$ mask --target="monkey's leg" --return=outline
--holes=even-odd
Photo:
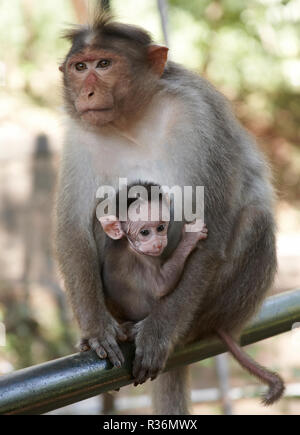
[[[221,330],[216,330],[217,334],[226,345],[229,351],[238,362],[243,367],[250,373],[269,386],[269,389],[267,393],[265,393],[262,400],[265,405],[270,405],[279,400],[283,393],[285,388],[282,380],[279,375],[275,373],[270,371],[264,367],[260,365],[247,354],[233,339],[229,334]]]
[[[93,185],[83,192],[74,180],[68,180],[69,172],[63,167],[60,182],[57,203],[55,229],[55,241],[56,253],[61,273],[63,277],[66,290],[81,331],[81,336],[85,341],[82,350],[86,349],[88,344],[102,359],[108,357],[115,366],[121,366],[124,360],[123,355],[116,340],[126,339],[118,324],[109,313],[105,305],[100,272],[100,260],[93,232],[94,201],[93,194]],[[79,207],[78,204],[85,204],[87,207]],[[85,196],[90,195],[89,202]],[[74,168],[74,173],[80,169]]]
[[[153,383],[152,395],[154,414],[159,415],[159,414],[174,415],[188,415],[189,413],[188,409],[190,400],[189,393],[189,366],[184,366],[169,371],[160,375]]]
[[[95,351],[100,358],[109,358],[113,365],[120,368],[124,361],[124,358],[117,342],[125,340],[126,338],[118,324],[109,313],[106,308],[102,292],[100,275],[95,244],[94,240],[83,232],[81,234],[78,227],[72,230],[69,226],[65,233],[60,235],[57,242],[58,256],[61,271],[63,275],[66,290],[73,307],[74,313],[80,326],[82,338],[80,350],[85,351],[89,347]]]

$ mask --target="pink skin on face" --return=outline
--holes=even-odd
[[[164,221],[162,220],[163,212],[167,211],[163,208],[167,206],[161,202],[158,204],[145,203],[140,206],[140,216],[146,220],[139,220],[129,219],[126,225],[126,232],[129,237],[131,248],[137,252],[145,255],[156,256],[160,256],[164,250],[168,243],[167,234],[169,222]],[[160,220],[151,220],[151,212],[155,216]],[[129,209],[129,218],[131,217]]]
[[[160,256],[164,250],[168,243],[167,234],[168,226],[168,222],[156,221],[158,222],[128,222],[128,234],[130,234],[131,248],[139,253],[152,256]]]
[[[104,125],[112,121],[115,117],[115,97],[117,92],[118,96],[123,95],[124,88],[128,90],[129,82],[129,71],[127,61],[121,56],[112,51],[102,50],[94,50],[90,48],[86,48],[80,53],[73,56],[67,61],[66,68],[70,82],[72,83],[74,103],[75,108],[79,116],[85,121],[93,125]]]
[[[161,207],[157,210],[155,205],[152,205],[154,214],[159,220],[151,220],[151,213],[150,204],[147,202],[139,207],[139,211],[138,215],[132,214],[129,209],[128,218],[126,222],[121,223],[116,216],[113,215],[99,218],[104,231],[111,238],[115,240],[122,239],[123,237],[127,237],[130,249],[131,249],[139,254],[154,256],[160,256],[164,250],[168,243],[167,234],[169,222],[162,219],[162,215],[166,217],[169,215],[162,213]]]

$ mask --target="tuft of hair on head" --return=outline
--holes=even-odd
[[[90,26],[95,29],[104,27],[110,23],[114,21],[114,16],[111,10],[103,9],[101,5],[97,7],[92,11],[92,12],[90,20]]]
[[[68,28],[62,31],[61,36],[64,39],[66,39],[70,41],[71,42],[79,35],[88,30],[88,26],[86,24],[85,26],[81,25],[77,24],[79,25],[72,25]]]
[[[113,22],[114,18],[113,14],[109,11],[102,8],[101,4],[89,11],[90,18],[89,18],[87,24],[82,24],[72,25],[62,32],[62,38],[72,41],[78,36],[84,33],[92,31],[92,30],[97,31],[103,31],[109,23]]]
[[[109,11],[98,8],[94,13],[92,21],[90,25],[90,29],[96,33],[100,33],[107,36],[129,40],[142,45],[147,46],[151,44],[153,40],[149,32],[146,31],[140,27],[132,25],[120,23],[116,21],[114,15]]]
[[[140,46],[147,47],[153,43],[153,39],[149,32],[138,26],[130,25],[117,22],[111,12],[98,7],[93,12],[88,24],[84,25],[76,25],[71,27],[63,32],[62,37],[72,42],[90,33],[93,33],[97,35],[107,36],[113,38],[126,40],[134,43]]]

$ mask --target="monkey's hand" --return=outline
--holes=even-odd
[[[161,329],[151,316],[148,317],[134,325],[136,350],[135,353],[135,357],[133,365],[133,376],[135,380],[134,386],[144,383],[148,379],[154,380],[164,368],[171,349],[170,341],[161,335]]]
[[[208,230],[206,226],[202,220],[201,219],[197,219],[191,224],[187,224],[187,223],[183,226],[182,235],[182,240],[185,244],[190,245],[191,248],[195,248],[200,240],[206,239],[208,235]]]
[[[124,357],[118,344],[117,341],[126,341],[128,337],[124,333],[120,325],[110,316],[109,316],[105,325],[103,324],[100,332],[87,338],[83,337],[80,342],[78,347],[81,352],[86,351],[90,349],[94,350],[98,356],[102,359],[108,358],[113,365],[117,368],[120,368],[124,362]]]
[[[120,325],[124,334],[126,335],[127,339],[127,341],[134,341],[137,333],[136,323],[129,321],[124,323],[123,323]]]

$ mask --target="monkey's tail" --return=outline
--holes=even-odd
[[[234,340],[228,333],[223,331],[219,329],[216,331],[221,340],[225,343],[229,351],[238,362],[243,367],[250,373],[269,386],[268,391],[263,395],[262,400],[263,405],[270,405],[279,400],[283,393],[285,389],[284,382],[278,374],[271,371],[260,365],[247,354]]]
[[[184,366],[169,371],[160,375],[153,383],[152,397],[153,403],[154,414],[159,415],[188,415],[189,399],[188,367]]]

